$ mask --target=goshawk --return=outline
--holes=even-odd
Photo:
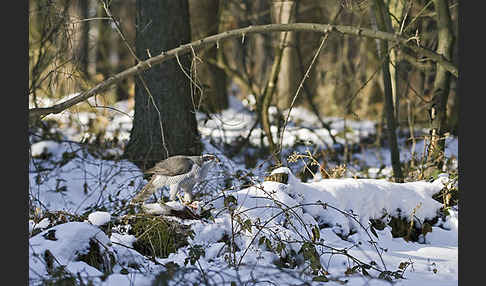
[[[158,163],[153,167],[144,172],[147,174],[153,174],[148,184],[144,186],[140,192],[132,199],[131,204],[137,204],[145,202],[158,188],[165,186],[169,186],[170,190],[170,200],[174,201],[179,190],[180,189],[184,190],[184,198],[187,202],[192,200],[192,189],[196,183],[201,182],[207,175],[212,163],[220,161],[215,155],[207,154],[200,156],[192,156],[178,155],[172,156]]]

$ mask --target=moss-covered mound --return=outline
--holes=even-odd
[[[87,252],[79,254],[77,258],[78,261],[82,261],[106,274],[112,273],[112,269],[115,263],[115,256],[110,252],[105,252],[100,249],[100,245],[96,241],[95,239],[90,239],[89,244],[89,248]]]
[[[432,232],[432,226],[436,224],[440,218],[441,213],[438,216],[430,220],[426,220],[421,223],[417,222],[412,222],[405,217],[401,216],[396,217],[392,216],[389,219],[388,223],[383,222],[383,220],[379,219],[370,219],[371,225],[371,231],[375,234],[373,229],[383,230],[387,225],[391,227],[391,233],[394,238],[401,237],[405,240],[415,242],[419,241],[421,235],[425,236],[427,233]]]
[[[174,220],[155,215],[144,214],[135,216],[129,219],[128,222],[131,226],[129,233],[134,235],[137,239],[133,246],[137,251],[144,255],[149,256],[166,258],[170,253],[174,253],[181,247],[188,245],[187,237],[193,234],[189,226],[183,225]]]

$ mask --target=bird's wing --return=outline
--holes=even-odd
[[[146,174],[155,174],[169,176],[175,176],[184,174],[190,172],[194,162],[188,158],[181,156],[174,156],[166,159],[158,163],[153,167],[145,171]]]

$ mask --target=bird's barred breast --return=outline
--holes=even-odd
[[[154,178],[152,182],[154,186],[158,187],[167,186],[175,184],[188,184],[195,183],[195,182],[199,177],[199,173],[201,169],[197,164],[194,164],[190,172],[184,174],[173,176],[158,175],[154,175]]]

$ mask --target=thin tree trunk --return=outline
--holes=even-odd
[[[275,49],[274,59],[269,78],[262,94],[261,104],[259,105],[260,121],[268,141],[270,151],[274,159],[276,165],[281,165],[280,155],[276,153],[279,148],[274,142],[271,130],[271,125],[269,117],[269,109],[275,92],[276,92],[280,76],[282,66],[282,62],[284,58],[284,53],[287,41],[287,37],[289,36],[289,32],[284,32],[279,38],[278,44]],[[277,15],[281,15],[283,11],[290,16],[294,7],[293,1],[285,1],[283,4],[281,1],[274,1],[272,9],[273,13],[277,13]],[[274,20],[279,18],[277,16],[273,16]],[[278,7],[279,11],[274,11]]]
[[[81,65],[81,69],[88,78],[89,76],[88,69],[89,37],[90,21],[85,20],[89,18],[90,1],[86,0],[87,1],[80,1],[80,8],[81,20],[84,20],[81,25],[81,31],[79,51],[79,57]]]
[[[450,73],[438,64],[433,87],[433,100],[430,108],[431,130],[431,140],[428,152],[428,162],[434,162],[440,170],[444,163],[445,135],[447,128],[447,104],[450,88]],[[444,57],[448,60],[451,60],[454,40],[451,19],[447,0],[434,0],[434,4],[437,17],[438,35],[438,44],[436,52]]]
[[[390,54],[390,73],[392,80],[392,87],[395,118],[398,127],[400,123],[400,98],[403,94],[404,85],[400,83],[405,83],[408,81],[406,79],[407,73],[403,71],[404,67],[403,63],[402,63],[400,51],[398,49],[394,49]],[[402,22],[406,21],[408,6],[410,5],[410,1],[406,2],[407,6],[404,1],[400,0],[394,0],[389,3],[390,13],[395,14],[399,21],[400,22],[394,21],[389,17],[391,28],[390,26],[388,32],[400,33],[402,26]]]
[[[251,52],[250,59],[250,65],[248,68],[250,74],[249,83],[254,90],[262,90],[265,82],[269,73],[272,62],[271,57],[272,52],[271,41],[272,35],[264,34],[255,34],[248,38],[248,48]],[[268,0],[257,0],[249,2],[251,15],[257,15],[264,14],[249,23],[252,25],[261,25],[270,23],[271,21],[270,13],[265,13],[270,10],[270,4]],[[260,96],[260,94],[254,94],[254,96]]]
[[[228,99],[226,87],[227,81],[225,71],[216,66],[207,62],[211,60],[216,60],[217,56],[217,47],[213,46],[207,50],[202,54],[197,56],[201,58],[202,62],[195,60],[193,70],[193,74],[196,80],[202,89],[202,94],[198,94],[195,97],[196,104],[201,103],[201,106],[204,111],[212,113],[218,112],[228,107]],[[193,41],[207,37],[218,33],[219,21],[219,0],[189,0],[189,5],[192,39]],[[200,92],[197,88],[193,88],[196,92]]]
[[[298,73],[299,68],[297,54],[295,47],[296,43],[296,32],[287,32],[283,33],[277,34],[276,41],[277,45],[282,49],[282,55],[275,92],[274,100],[278,108],[281,110],[289,108],[293,95],[298,87],[301,76]],[[271,13],[272,23],[282,24],[286,24],[295,22],[295,1],[291,0],[272,0]]]
[[[153,67],[136,78],[135,97],[135,111],[132,130],[125,151],[125,155],[136,164],[143,169],[150,167],[155,163],[170,156],[179,154],[190,155],[195,155],[201,152],[196,120],[190,95],[190,79],[186,77],[181,68],[189,69],[191,60],[187,56],[178,56],[180,65],[177,59],[171,59],[166,64]],[[158,54],[190,41],[190,32],[188,8],[187,0],[170,1],[148,0],[136,0],[137,8],[136,55],[142,61],[152,55]]]
[[[131,13],[136,9],[136,1],[130,0],[131,1],[122,0],[124,5],[111,5],[114,9],[112,14],[116,15],[120,20],[120,25],[123,32],[125,33],[126,39],[131,46],[135,46],[136,28],[135,21],[136,23],[136,17],[135,13]],[[133,57],[130,53],[123,41],[118,34],[114,33],[117,38],[118,52],[120,60],[117,71],[121,71],[132,65],[133,61]],[[135,77],[131,78],[124,79],[116,88],[117,100],[126,100],[134,97],[134,85]]]
[[[101,20],[89,20],[88,37],[88,48],[86,56],[87,65],[86,70],[89,78],[93,78],[97,72],[97,58],[98,46],[101,24]],[[101,14],[102,8],[96,0],[87,0],[89,7],[89,18],[94,18]]]
[[[398,148],[396,133],[396,128],[395,115],[393,105],[393,99],[391,78],[389,68],[389,62],[388,43],[385,41],[377,40],[377,47],[379,58],[381,59],[385,58],[382,64],[382,71],[384,87],[384,105],[386,118],[386,122],[389,146],[390,150],[393,175],[396,182],[403,182],[404,179],[400,163],[399,149]],[[382,0],[374,0],[372,7],[372,11],[376,20],[375,26],[377,26],[378,30],[385,31],[389,30],[390,25],[386,21],[390,19],[388,12],[385,8],[384,4]]]
[[[261,102],[259,105],[260,122],[267,138],[270,150],[270,151],[276,163],[278,166],[281,162],[278,154],[276,154],[278,149],[273,139],[271,129],[271,125],[269,117],[269,109],[275,90],[277,82],[281,64],[283,49],[277,49],[271,69],[270,76],[262,94]]]

